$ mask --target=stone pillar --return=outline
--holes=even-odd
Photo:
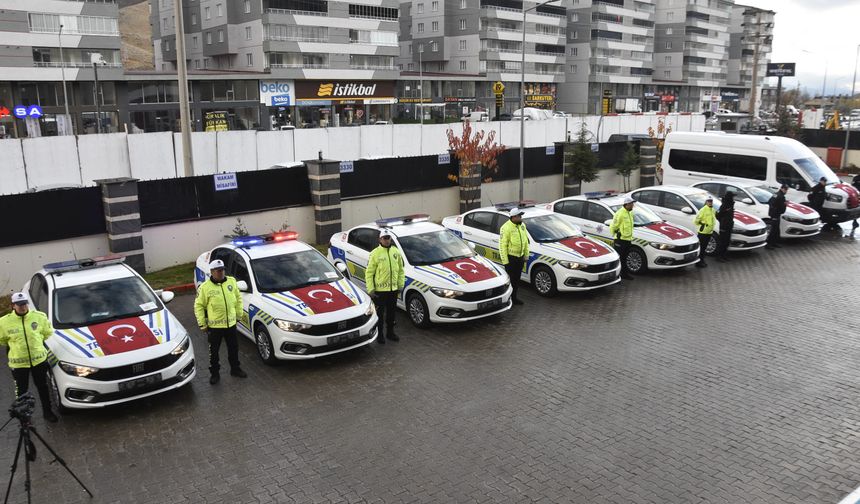
[[[339,161],[321,159],[304,162],[307,166],[312,200],[314,207],[315,230],[316,234],[315,243],[326,243],[332,235],[341,231],[342,227],[340,165]]]
[[[143,245],[142,228],[138,195],[137,179],[124,177],[120,178],[95,180],[101,187],[104,212],[110,252],[125,256],[126,263],[142,275],[145,271],[145,259]]]
[[[639,187],[646,187],[656,185],[656,164],[657,148],[651,141],[641,141],[639,153],[640,159],[640,180]]]
[[[567,142],[556,144],[561,146],[563,150],[563,197],[581,195],[581,188],[582,184],[581,180],[573,176],[570,166],[573,164],[575,143]]]
[[[480,207],[481,201],[482,171],[482,166],[477,164],[468,166],[460,164],[458,181],[460,192],[460,214]]]

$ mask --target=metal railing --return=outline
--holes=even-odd
[[[361,14],[350,14],[349,17],[351,19],[368,19],[385,21],[392,22],[398,22],[400,18],[395,18],[384,16],[363,15]]]
[[[284,36],[272,35],[266,34],[268,35],[264,35],[264,41],[285,41],[308,42],[329,42],[329,36],[321,37],[312,37],[290,36]]]
[[[64,64],[61,62],[48,62],[34,61],[33,66],[35,67],[50,68],[92,68],[92,63],[80,62],[67,62]],[[99,66],[109,68],[122,68],[122,63],[100,63]],[[82,0],[69,0],[72,1],[84,1]]]
[[[293,15],[297,14],[300,15],[323,16],[328,16],[328,12],[298,10],[286,9],[270,8],[266,12],[273,14]]]
[[[308,64],[306,63],[299,62],[297,63],[278,63],[270,64],[270,68],[277,68],[292,69],[296,68],[319,69],[325,69],[330,67],[329,63]]]
[[[384,65],[362,64],[350,64],[350,69],[367,70],[398,70],[398,67],[395,65]]]
[[[120,34],[119,30],[80,30],[64,27],[62,31],[62,35],[83,35],[106,36],[119,36]],[[55,28],[51,27],[35,28],[31,26],[29,31],[32,33],[45,33],[56,34],[60,32],[59,27]],[[81,0],[65,0],[68,1],[83,1]]]
[[[538,55],[549,56],[560,57],[564,57],[567,55],[564,53],[540,51],[535,51],[534,54]]]

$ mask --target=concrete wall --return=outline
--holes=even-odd
[[[266,169],[278,163],[316,159],[321,151],[324,158],[340,160],[387,157],[404,157],[445,153],[448,148],[446,131],[450,128],[456,136],[462,133],[462,122],[448,125],[380,125],[267,132],[241,131],[192,133],[192,149],[195,175]],[[124,176],[129,176],[144,180],[184,176],[180,134],[156,133],[130,135],[114,134],[0,140],[0,154],[13,175],[0,182],[0,194],[12,194],[47,184],[93,185],[93,180]],[[671,114],[664,116],[651,115],[589,116],[525,122],[525,147],[541,147],[565,140],[566,132],[575,135],[584,120],[592,141],[606,141],[613,133],[646,133],[661,117],[676,131],[704,131],[704,116]],[[473,129],[496,133],[496,141],[510,148],[520,147],[520,124],[515,122],[473,123]]]
[[[109,254],[107,234],[82,237],[69,240],[60,240],[27,245],[0,248],[0,293],[7,294],[12,291],[20,290],[24,283],[30,279],[33,274],[45,264],[55,262],[80,258],[95,257]]]

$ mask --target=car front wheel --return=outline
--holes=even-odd
[[[276,363],[277,360],[275,356],[272,341],[268,332],[263,324],[258,324],[255,328],[255,340],[258,353],[263,362],[268,365],[272,365]]]
[[[644,272],[647,268],[647,259],[645,253],[640,249],[635,247],[631,247],[626,258],[627,269],[634,274],[639,274]]]
[[[717,248],[718,239],[719,239],[718,233],[713,233],[710,238],[707,244],[705,251],[706,255],[712,255],[716,252]]]
[[[49,392],[52,406],[56,413],[60,413],[61,414],[66,413],[70,410],[62,404],[59,388],[53,373],[53,369],[48,370],[48,380]]]
[[[554,296],[557,292],[556,279],[554,273],[546,266],[541,265],[536,267],[535,268],[532,277],[532,284],[539,295],[547,297]]]
[[[430,323],[429,316],[429,311],[426,303],[421,295],[417,293],[411,293],[408,298],[407,303],[407,310],[411,321],[416,327],[423,328],[428,327]]]

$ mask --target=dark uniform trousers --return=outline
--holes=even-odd
[[[508,258],[509,263],[505,265],[505,270],[509,277],[511,282],[512,291],[511,300],[518,300],[517,295],[523,269],[524,265],[524,257],[520,257],[509,255]]]
[[[700,248],[700,253],[699,257],[702,264],[705,264],[705,259],[707,247],[712,237],[712,234],[705,234],[699,233],[698,236]]]
[[[767,242],[768,245],[773,246],[779,243],[781,239],[781,231],[780,227],[781,220],[781,216],[776,219],[772,219],[772,223],[770,227],[770,231],[768,235]]]
[[[50,368],[46,361],[32,367],[16,368],[10,368],[16,385],[16,398],[29,391],[29,378],[31,374],[36,387],[45,413],[51,411],[50,395],[47,381]]]
[[[215,374],[220,372],[219,354],[222,338],[226,343],[229,363],[232,371],[240,370],[240,366],[238,354],[238,343],[236,325],[228,328],[208,328],[208,334],[210,369],[210,373]]]
[[[621,267],[621,275],[626,276],[630,275],[630,272],[628,268],[627,259],[631,245],[631,242],[627,240],[616,239],[614,242],[615,247],[620,257]]]
[[[377,330],[378,332],[377,338],[384,338],[383,327],[384,324],[389,335],[393,333],[395,318],[395,314],[397,298],[397,291],[376,291],[374,301],[378,316]]]
[[[719,232],[718,239],[717,248],[715,254],[717,257],[726,258],[728,254],[728,248],[730,244],[731,240],[731,234],[733,231],[733,226],[727,228],[721,224],[720,234]]]

